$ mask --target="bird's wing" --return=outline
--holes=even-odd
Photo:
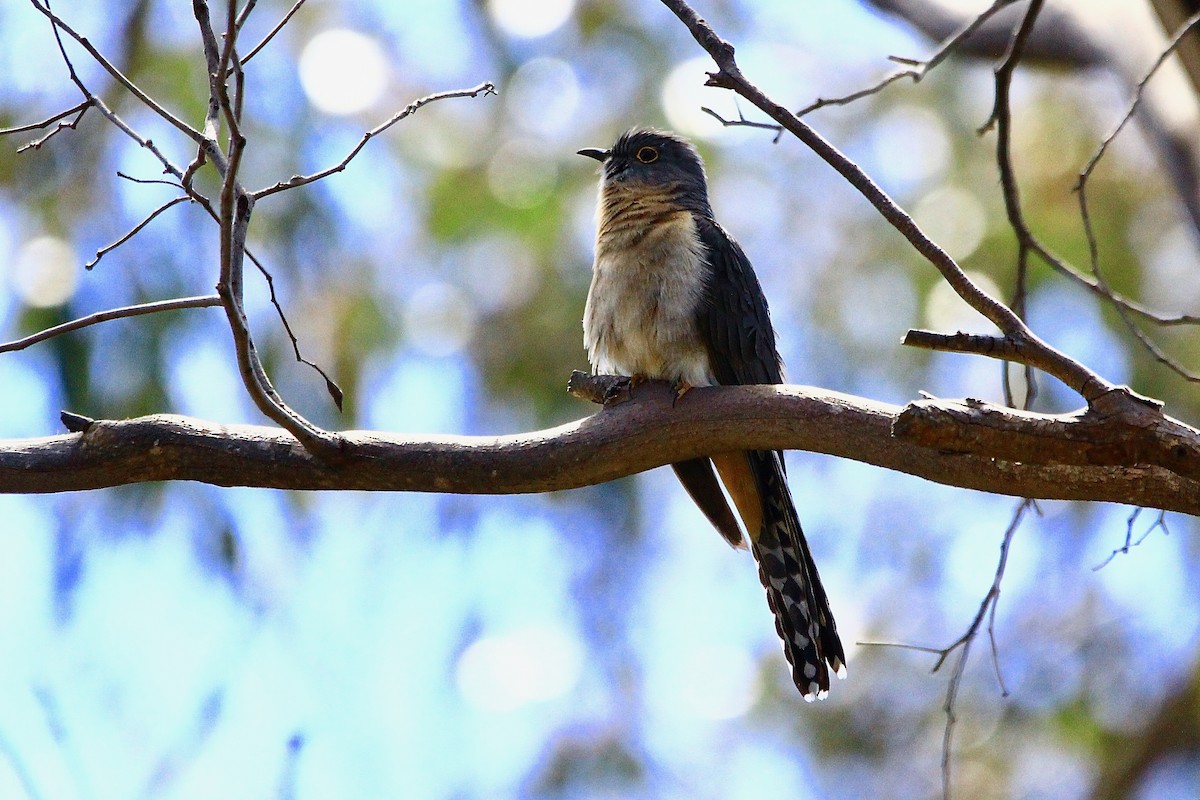
[[[797,686],[807,699],[829,690],[829,671],[841,672],[845,659],[828,602],[787,486],[782,452],[776,451],[718,454],[712,460],[741,514],[776,623]],[[719,384],[778,384],[784,381],[766,300],[750,262],[738,244],[711,219],[697,217],[697,230],[710,266],[706,300],[699,312],[698,324],[708,346],[711,370]]]
[[[671,464],[681,483],[692,499],[722,536],[733,548],[744,548],[745,544],[740,528],[721,490],[713,470],[713,463],[708,457],[701,457]]]
[[[707,298],[700,310],[700,327],[709,349],[710,362],[717,382],[723,385],[758,384],[778,384],[783,382],[781,363],[777,351],[766,299],[748,259],[738,244],[714,221],[697,216],[697,233],[705,249],[710,268]]]

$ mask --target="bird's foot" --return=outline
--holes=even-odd
[[[685,380],[680,379],[672,384],[673,390],[672,406],[674,407],[678,401],[682,399],[685,394],[695,387]]]

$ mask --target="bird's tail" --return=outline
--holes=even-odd
[[[829,689],[831,672],[844,676],[845,657],[828,600],[800,524],[785,478],[780,453],[769,451],[754,451],[749,455],[763,501],[763,516],[760,534],[750,547],[758,564],[760,580],[764,586],[786,657],[791,666],[793,680],[805,699],[810,701],[824,695]]]

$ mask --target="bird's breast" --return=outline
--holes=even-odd
[[[585,344],[595,372],[643,376],[703,386],[713,383],[707,349],[698,326],[698,313],[705,296],[708,264],[691,212],[644,199],[632,203],[601,202],[594,270],[583,321]]]

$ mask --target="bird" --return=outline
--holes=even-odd
[[[577,154],[601,161],[593,271],[583,317],[584,342],[593,374],[623,375],[633,387],[648,379],[671,382],[678,403],[692,387],[784,383],[783,370],[765,296],[744,249],[717,222],[710,204],[704,163],[695,147],[680,135],[651,128],[634,128],[622,134],[610,148],[583,148]],[[756,450],[695,458],[671,465],[685,489],[719,533],[735,548],[748,547],[755,559],[795,685],[809,702],[829,693],[830,673],[845,676],[845,657],[832,612],[790,494],[782,451]],[[733,501],[746,532],[744,537],[716,476]]]

